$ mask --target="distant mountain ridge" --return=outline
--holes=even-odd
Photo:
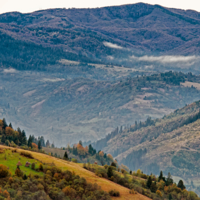
[[[52,9],[39,11],[27,14],[23,14],[15,12],[11,13],[7,13],[0,15],[0,31],[11,36],[16,39],[41,45],[48,47],[58,48],[76,54],[80,54],[92,59],[100,61],[118,49],[112,49],[104,45],[103,42],[111,42],[121,46],[135,51],[150,52],[155,52],[159,54],[181,54],[185,55],[192,54],[198,54],[200,51],[200,13],[195,11],[187,10],[187,11],[163,7],[158,5],[152,5],[141,3],[136,4],[90,9]]]

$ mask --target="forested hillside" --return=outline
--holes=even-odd
[[[24,146],[15,146],[15,148],[9,147],[14,145],[11,143],[6,146],[0,145],[0,185],[1,189],[0,196],[1,199],[12,200],[24,199],[31,200],[41,199],[42,200],[72,200],[76,199],[91,200],[99,199],[102,200],[119,199],[148,200],[152,199],[157,200],[162,200],[167,198],[176,200],[180,200],[183,198],[189,200],[199,200],[199,197],[193,192],[186,190],[183,180],[179,180],[178,184],[176,184],[170,174],[169,172],[166,178],[161,171],[159,176],[144,174],[139,168],[136,173],[131,171],[124,165],[119,166],[117,162],[113,162],[109,165],[100,166],[96,163],[92,164],[88,162],[87,164],[76,164],[73,159],[68,159],[66,155],[62,158],[56,158],[45,154],[41,150],[39,154],[34,144],[34,146],[28,150],[23,150]],[[5,134],[4,131],[9,129],[15,131],[9,126],[4,127],[5,123],[5,119],[1,123],[1,136]],[[10,135],[11,140],[16,133],[12,132]],[[90,146],[88,150],[94,152],[94,149]],[[101,157],[102,152],[98,153]],[[77,148],[79,152],[81,148]]]
[[[107,64],[128,66],[130,68],[147,71],[151,70],[155,71],[176,70],[199,72],[198,64],[200,60],[198,54],[200,52],[199,45],[199,34],[200,16],[198,12],[167,8],[157,5],[152,5],[141,3],[136,4],[92,9],[55,9],[43,10],[31,13],[25,14],[15,12],[2,14],[0,16],[0,42],[1,40],[0,62],[3,67],[12,67],[22,70],[45,70],[53,67],[53,69],[59,69],[64,66],[58,62],[62,59],[66,59],[77,62]]]
[[[37,136],[43,135],[47,139],[49,139],[59,147],[66,146],[69,141],[72,144],[80,140],[84,142],[91,140],[94,141],[104,137],[118,126],[129,126],[137,121],[145,121],[147,117],[158,118],[170,113],[175,109],[179,108],[200,98],[199,86],[200,82],[199,76],[196,76],[190,73],[186,74],[173,72],[168,72],[146,76],[123,78],[117,80],[107,81],[95,80],[87,78],[67,78],[63,75],[59,74],[26,72],[10,71],[3,71],[0,75],[0,90],[2,95],[0,97],[0,117],[5,118],[9,121],[12,121],[14,126],[20,126],[30,134]],[[18,102],[19,97],[23,97]]]
[[[94,144],[95,148],[104,150],[105,152],[110,153],[120,162],[128,166],[130,169],[135,170],[140,167],[144,172],[148,173],[152,172],[158,174],[161,169],[166,173],[170,171],[172,175],[181,177],[187,181],[188,186],[190,186],[199,190],[198,179],[200,173],[199,168],[200,154],[199,150],[200,140],[199,130],[200,118],[200,101],[198,101],[177,110],[169,115],[164,116],[162,119],[157,119],[153,120],[149,117],[145,122],[137,123],[137,122],[128,129],[121,131],[117,129],[104,139],[98,141]]]

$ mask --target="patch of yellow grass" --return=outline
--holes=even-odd
[[[55,165],[63,170],[68,170],[73,171],[78,175],[85,178],[88,182],[98,184],[103,190],[108,192],[115,189],[115,190],[119,191],[121,196],[116,198],[112,197],[112,199],[125,200],[149,200],[151,199],[147,197],[140,194],[131,194],[129,193],[129,189],[119,185],[106,179],[98,177],[93,173],[83,168],[82,165],[67,161],[63,160],[40,153],[28,151],[32,154],[34,158],[44,163],[50,164],[53,162]],[[0,148],[8,148],[12,149],[13,148],[1,145],[0,144]],[[19,152],[23,151],[27,151],[27,150],[18,149]]]

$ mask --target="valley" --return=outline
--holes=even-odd
[[[62,156],[69,145],[75,147],[80,140],[84,147],[90,144],[97,150],[97,155],[102,151],[113,156],[120,165],[125,164],[131,170],[136,171],[140,169],[143,173],[159,175],[161,169],[166,177],[169,171],[176,182],[183,178],[186,188],[200,195],[200,136],[199,132],[200,120],[200,36],[200,13],[192,10],[186,10],[176,9],[142,3],[90,9],[49,9],[24,14],[17,12],[5,13],[0,15],[0,119],[6,118],[7,121],[11,122],[15,130],[18,126],[26,131],[27,135],[44,136],[54,147],[54,151]],[[60,168],[74,170],[89,181],[96,182],[106,191],[107,187],[118,188],[123,195],[118,199],[130,199],[129,190],[101,177],[99,178],[88,170],[84,169],[80,165],[53,157],[34,152],[34,158],[38,160],[52,160]],[[87,156],[83,158],[73,154],[73,150],[69,154],[80,163],[97,162],[100,166],[104,162],[109,165],[110,160],[96,160],[96,154]],[[51,155],[53,147],[47,146],[45,151]],[[135,199],[149,199],[138,194]],[[149,189],[140,192],[150,196]],[[20,141],[14,140],[19,145]]]

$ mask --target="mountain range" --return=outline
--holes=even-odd
[[[63,66],[59,61],[65,59],[87,63],[92,63],[125,65],[130,68],[145,69],[145,66],[151,67],[150,70],[158,71],[162,71],[170,68],[196,72],[196,69],[199,73],[198,64],[200,60],[198,56],[200,48],[199,38],[200,32],[199,28],[200,22],[200,15],[197,11],[166,8],[158,5],[152,5],[141,3],[136,4],[92,9],[55,9],[43,10],[26,14],[16,12],[0,14],[0,33],[1,49],[0,53],[1,63],[4,67],[13,67],[18,69],[45,70],[52,70],[51,67],[56,68]],[[164,55],[173,57],[163,57]]]

